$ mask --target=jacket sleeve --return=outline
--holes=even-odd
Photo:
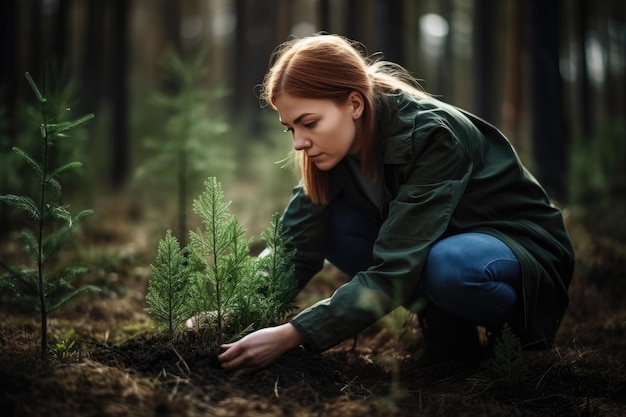
[[[295,277],[299,289],[303,289],[313,276],[322,268],[325,256],[325,244],[328,232],[328,215],[326,207],[314,205],[304,192],[303,187],[299,185],[293,189],[292,196],[288,205],[282,217],[282,223],[290,240],[287,245],[289,250],[296,249],[292,262],[295,266]]]
[[[443,235],[446,230],[453,212],[464,191],[472,171],[472,163],[452,132],[445,127],[432,130],[421,138],[413,138],[412,161],[397,169],[403,181],[390,205],[388,215],[382,226],[373,250],[374,264],[368,270],[359,272],[350,281],[339,288],[331,297],[308,308],[292,319],[291,323],[301,332],[305,341],[305,346],[314,351],[323,351],[354,335],[374,323],[396,307],[404,303],[414,291],[430,246]]]

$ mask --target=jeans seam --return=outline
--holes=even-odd
[[[507,282],[502,280],[482,279],[479,285],[480,292],[482,297],[492,306],[502,311],[506,310],[493,302],[489,296],[484,292],[483,284],[492,283],[504,284],[509,286],[513,289],[517,296],[517,290],[514,286]],[[519,266],[519,262],[517,259],[505,258],[492,259],[484,268],[481,274],[481,278],[485,277],[490,267],[496,262],[501,262],[503,261],[515,263]]]

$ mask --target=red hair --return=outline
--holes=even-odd
[[[388,90],[400,88],[416,91],[396,77],[400,73],[408,75],[402,68],[394,64],[381,62],[371,64],[362,52],[363,48],[358,44],[338,35],[317,35],[288,41],[278,47],[272,56],[272,64],[264,80],[261,90],[261,99],[275,108],[275,101],[282,92],[298,97],[318,99],[330,99],[343,106],[352,92],[357,92],[362,96],[364,103],[361,134],[355,138],[360,154],[362,171],[373,180],[377,174],[377,165],[374,146],[375,121],[376,117],[375,100],[375,91],[381,88]],[[307,157],[304,153],[300,153],[299,160],[300,171],[305,191],[315,204],[327,204],[328,172],[320,170]],[[395,75],[388,72],[391,67]]]

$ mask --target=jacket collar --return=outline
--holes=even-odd
[[[401,164],[409,162],[413,159],[413,154],[412,137],[419,108],[418,101],[403,93],[398,92],[390,94],[385,98],[388,100],[387,106],[383,105],[381,108],[388,107],[393,110],[391,114],[383,109],[377,119],[377,127],[376,131],[379,145],[382,149],[382,162],[385,164]]]

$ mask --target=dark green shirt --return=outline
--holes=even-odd
[[[303,335],[307,347],[315,351],[323,351],[358,333],[407,300],[414,290],[430,248],[437,241],[447,236],[465,232],[481,232],[495,236],[508,245],[520,261],[522,272],[522,311],[517,319],[523,326],[522,342],[550,346],[568,303],[567,289],[573,273],[574,254],[560,211],[551,204],[543,189],[522,164],[509,142],[496,128],[475,116],[432,98],[414,99],[399,93],[388,97],[394,110],[392,117],[380,118],[377,128],[377,143],[380,149],[380,179],[385,188],[380,194],[365,193],[344,160],[329,172],[330,185],[329,202],[339,196],[371,212],[373,221],[380,221],[381,228],[373,250],[374,263],[369,269],[359,272],[327,299],[319,302],[298,314],[291,322]],[[297,281],[303,287],[322,267],[327,245],[329,221],[328,206],[314,205],[300,187],[296,187],[282,220],[297,251],[294,259]],[[380,195],[381,204],[373,204],[371,195]]]

